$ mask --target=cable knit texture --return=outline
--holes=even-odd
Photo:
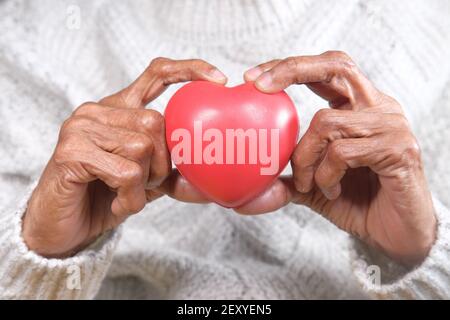
[[[0,182],[0,297],[32,299],[117,298],[307,299],[326,298],[450,298],[450,165],[450,23],[450,2],[446,0],[357,1],[295,0],[285,1],[263,0],[136,1],[46,0],[39,1],[5,0],[0,2]],[[157,56],[176,58],[202,58],[218,66],[229,76],[231,85],[242,81],[242,73],[251,66],[270,59],[303,54],[317,54],[330,49],[347,51],[372,81],[382,90],[401,102],[421,145],[439,222],[437,240],[425,262],[410,271],[354,239],[305,207],[290,205],[274,213],[255,217],[243,217],[213,204],[207,205],[182,204],[164,197],[148,205],[141,213],[130,218],[120,229],[103,236],[88,248],[70,259],[46,259],[28,250],[21,237],[21,219],[34,184],[52,153],[61,123],[81,103],[99,99],[129,84]],[[327,105],[303,87],[292,87],[287,90],[298,107],[303,133],[316,110]],[[173,86],[149,106],[162,112],[171,95],[180,86]],[[74,288],[68,284],[73,266],[81,272],[80,288]],[[372,280],[373,265],[380,269],[381,283]]]

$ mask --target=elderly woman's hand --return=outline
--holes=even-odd
[[[436,222],[433,205],[424,173],[419,147],[399,104],[392,98],[378,91],[360,71],[346,54],[341,52],[327,52],[318,56],[302,56],[268,62],[247,71],[244,76],[247,81],[254,81],[261,91],[270,93],[282,90],[292,84],[305,84],[314,92],[328,101],[331,108],[320,110],[314,117],[307,131],[300,141],[291,159],[293,177],[281,178],[268,190],[257,199],[236,210],[247,215],[272,211],[291,202],[307,205],[320,213],[339,227],[401,262],[410,265],[418,263],[425,258],[435,239]]]
[[[201,60],[176,61],[164,58],[156,58],[137,80],[127,88],[96,103],[86,103],[79,107],[63,125],[56,148],[30,200],[23,222],[23,237],[29,248],[44,256],[51,257],[61,257],[70,256],[91,242],[102,233],[115,227],[125,220],[129,215],[139,212],[148,202],[166,194],[183,201],[202,202],[206,200],[180,176],[171,172],[171,163],[165,140],[164,117],[156,111],[145,109],[145,105],[157,97],[169,84],[192,80],[208,80],[223,84],[227,81],[225,76],[213,66]]]

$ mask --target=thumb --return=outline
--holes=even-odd
[[[246,215],[256,215],[271,212],[279,209],[293,202],[300,204],[310,205],[312,198],[312,193],[307,193],[303,194],[297,191],[291,176],[285,176],[277,179],[272,185],[256,198],[245,204],[239,207],[234,209],[238,213]]]
[[[191,203],[207,203],[212,202],[181,175],[178,170],[174,169],[172,172],[158,188],[156,188],[157,191],[167,195],[179,201]]]

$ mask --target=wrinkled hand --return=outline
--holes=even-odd
[[[376,89],[344,52],[327,52],[317,56],[292,57],[268,62],[247,71],[244,76],[247,81],[254,81],[259,90],[270,93],[280,91],[293,84],[305,84],[314,92],[328,101],[331,108],[320,110],[314,117],[308,129],[298,144],[291,159],[294,176],[281,178],[259,198],[236,210],[245,214],[254,214],[273,211],[291,202],[309,206],[339,227],[406,265],[415,265],[425,258],[435,239],[436,222],[433,205],[425,177],[419,148],[400,106],[395,100]]]
[[[144,109],[146,105],[162,93],[167,86],[174,83],[193,80],[208,80],[223,84],[227,81],[225,76],[213,66],[200,60],[176,61],[157,57],[135,82],[125,89],[96,103],[86,103],[76,109],[70,118],[66,120],[61,129],[57,146],[30,200],[23,222],[23,237],[29,248],[44,256],[51,257],[64,257],[72,255],[93,241],[104,232],[117,226],[129,216],[142,210],[147,203],[165,194],[183,201],[194,202],[201,202],[205,199],[179,175],[171,170],[171,163],[165,140],[164,117],[156,111]]]

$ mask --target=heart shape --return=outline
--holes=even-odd
[[[232,208],[239,207],[252,199],[269,187],[285,168],[296,145],[299,132],[299,121],[295,106],[289,96],[284,92],[273,94],[265,94],[256,89],[253,83],[247,83],[231,88],[204,81],[194,81],[183,86],[171,98],[165,111],[166,131],[166,140],[173,160],[180,173],[209,199],[225,207]]]

